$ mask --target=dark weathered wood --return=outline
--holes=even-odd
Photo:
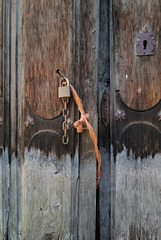
[[[3,92],[3,9],[2,0],[0,2],[0,96],[2,96]]]
[[[8,234],[7,239],[16,239],[20,238],[19,220],[20,211],[21,211],[19,198],[20,194],[19,195],[20,189],[19,187],[20,183],[20,179],[18,175],[19,169],[20,158],[18,158],[17,152],[17,135],[18,137],[17,131],[18,123],[18,119],[17,110],[20,111],[19,114],[21,114],[21,110],[16,108],[18,107],[17,97],[18,99],[24,90],[23,78],[21,78],[21,84],[22,89],[19,89],[20,95],[17,92],[18,88],[17,83],[17,79],[19,79],[19,73],[21,70],[19,63],[20,59],[19,55],[22,48],[19,43],[20,39],[19,31],[18,29],[22,22],[19,11],[21,6],[19,1],[13,0],[10,6],[10,25],[11,23],[10,32],[11,39],[10,46],[10,56],[11,60],[10,61],[10,171],[9,176],[10,180],[9,197],[9,202],[10,206],[8,224]],[[17,46],[20,48],[17,50]],[[19,128],[19,132],[20,130],[22,128]]]
[[[99,38],[98,40],[99,28],[99,5],[98,1],[91,0],[87,1],[83,0],[85,1],[80,1],[81,18],[80,33],[80,84],[81,96],[84,106],[85,111],[90,114],[91,123],[97,133],[97,97],[98,81],[97,83],[98,75],[98,46]],[[96,211],[96,161],[93,144],[90,138],[88,131],[84,131],[80,137],[80,173],[79,200],[79,220],[78,239],[82,240],[85,239],[95,239]]]
[[[102,95],[101,102],[101,119],[105,127],[107,127],[109,125],[110,121],[110,96],[109,92],[105,89]]]
[[[52,1],[48,0],[40,1],[27,0],[24,7],[25,23],[25,34],[23,40],[25,43],[25,48],[24,46],[26,63],[25,68],[26,96],[28,96],[31,108],[39,117],[46,119],[51,119],[59,116],[62,111],[62,103],[57,94],[58,90],[58,79],[56,75],[56,70],[59,69],[70,78],[71,77],[72,51],[72,0],[62,1]]]
[[[113,36],[111,33],[111,45],[113,53],[111,51],[111,60],[112,64],[111,73],[111,80],[115,86],[111,88],[114,101],[113,114],[111,114],[111,120],[114,124],[112,128],[111,134],[113,141],[111,145],[111,180],[112,184],[111,205],[111,227],[111,239],[160,239],[161,234],[160,201],[161,181],[160,177],[161,163],[161,125],[159,121],[158,114],[160,107],[161,90],[160,85],[160,44],[161,34],[160,30],[161,12],[160,13],[161,5],[160,1],[135,1],[135,4],[132,0],[122,1],[115,0],[111,8],[112,12]],[[146,24],[154,33],[156,43],[154,56],[136,56],[136,44],[139,34]],[[118,120],[117,115],[121,110],[125,118]]]
[[[0,133],[1,131],[0,138],[0,148],[3,149],[4,145],[4,98],[0,97]]]
[[[24,8],[24,12],[23,38],[24,42],[23,47],[23,60],[26,64],[21,67],[23,67],[26,84],[25,94],[26,92],[25,108],[21,105],[21,112],[20,117],[23,122],[24,140],[24,158],[22,152],[20,156],[23,162],[21,169],[22,172],[20,176],[22,183],[20,187],[21,195],[21,207],[20,217],[22,238],[29,239],[47,239],[51,238],[58,239],[75,239],[75,234],[77,227],[77,222],[74,222],[77,211],[71,200],[78,198],[77,184],[78,164],[78,152],[74,152],[76,145],[73,148],[73,131],[68,132],[70,139],[69,144],[64,146],[61,140],[63,133],[62,127],[63,117],[56,118],[62,113],[63,107],[62,101],[57,97],[58,87],[58,79],[55,72],[59,68],[71,81],[75,80],[71,76],[73,69],[72,62],[74,62],[74,55],[72,55],[74,39],[74,19],[74,3],[70,1],[59,2],[55,1],[26,1]],[[69,120],[73,121],[74,115],[73,102],[71,98],[69,105],[70,113]],[[33,126],[30,128],[26,128],[25,123],[29,117],[33,120]],[[20,101],[24,101],[23,94]],[[71,175],[75,173],[76,176]]]
[[[158,0],[154,2],[152,1],[139,1],[135,2],[131,0],[125,1],[116,0],[113,2],[114,32],[114,55],[115,69],[114,76],[116,83],[115,90],[120,91],[121,97],[124,103],[130,108],[137,110],[145,110],[149,109],[153,107],[160,101],[161,95],[160,74],[161,76],[160,63],[161,59],[160,50],[161,40],[160,36],[161,14],[160,10],[161,6],[161,2]],[[142,31],[146,24],[149,28],[149,29],[153,31],[156,44],[153,56],[145,56],[141,57],[136,55],[136,45],[138,38],[139,33]]]
[[[9,105],[10,87],[9,82],[10,84],[10,47],[10,1],[3,1],[3,5],[1,0],[1,6],[3,6],[3,11],[1,7],[1,13],[3,12],[3,21],[1,17],[0,23],[4,22],[3,23],[3,29],[1,32],[1,35],[3,30],[3,44],[2,41],[3,46],[3,50],[1,54],[2,59],[0,61],[2,65],[1,77],[2,75],[3,77],[3,84],[1,80],[1,88],[3,86],[3,101],[1,97],[1,101],[2,105],[1,104],[2,109],[1,110],[5,113],[1,116],[3,120],[2,132],[3,141],[3,145],[4,149],[2,151],[0,168],[1,182],[1,189],[0,187],[1,195],[1,200],[0,198],[2,211],[1,212],[2,216],[0,222],[1,229],[0,238],[5,239],[7,238],[8,234],[8,226],[10,207],[9,193],[10,183],[10,168],[9,164],[10,152],[10,135],[9,126],[10,120],[9,115]],[[0,36],[0,40],[1,38],[2,36]]]
[[[3,222],[3,236],[7,239],[24,239],[29,240],[54,238],[65,239],[94,239],[95,235],[96,167],[95,155],[87,133],[83,135],[88,146],[83,145],[81,159],[79,159],[78,134],[74,137],[73,130],[69,133],[70,137],[69,145],[63,146],[61,142],[63,117],[59,116],[62,111],[62,103],[57,97],[58,80],[55,73],[57,67],[72,81],[80,92],[85,85],[89,88],[84,92],[84,103],[88,102],[90,92],[93,99],[97,91],[97,77],[98,31],[98,7],[97,2],[85,2],[82,9],[78,2],[72,1],[66,1],[59,3],[55,1],[16,1],[6,1],[4,5],[4,20],[5,26],[3,34],[6,48],[4,53],[5,63],[5,121],[6,132],[5,140],[6,152],[3,156],[2,177],[4,181],[2,188]],[[87,108],[90,112],[95,130],[97,125],[97,107],[97,97]],[[74,102],[71,98],[69,105],[70,113],[69,120],[74,121]],[[32,118],[34,123],[31,128],[26,128],[25,123],[28,118]],[[84,50],[80,49],[80,41],[81,33],[80,29],[83,30],[83,39],[81,43]],[[79,115],[77,110],[75,117],[77,120]],[[80,62],[82,62],[82,67],[80,70]],[[82,87],[80,79],[84,82]],[[81,162],[81,170],[78,169]],[[90,12],[91,6],[94,11]],[[10,165],[7,163],[10,158]],[[89,192],[86,194],[87,187]],[[90,75],[90,81],[87,80]],[[79,185],[79,177],[81,180]]]
[[[98,107],[99,119],[99,147],[101,155],[101,173],[100,186],[98,190],[97,199],[97,235],[96,239],[101,240],[110,239],[110,171],[109,148],[109,142],[110,138],[109,133],[110,125],[109,120],[110,122],[110,104],[109,106],[110,100],[110,67],[109,36],[109,1],[104,0],[100,1],[99,32],[99,91],[99,103]]]
[[[0,171],[3,183],[0,187],[2,192],[0,202],[3,207],[3,218],[0,222],[0,233],[4,239],[23,239],[27,240],[44,239],[66,239],[70,240],[79,239],[95,239],[96,207],[96,159],[92,142],[87,131],[82,134],[80,143],[78,134],[74,134],[74,129],[69,133],[70,141],[66,147],[61,144],[63,118],[61,114],[63,105],[57,97],[58,80],[55,72],[58,67],[72,81],[81,94],[87,111],[91,117],[92,124],[97,132],[97,95],[98,57],[98,28],[99,14],[97,1],[85,1],[80,3],[75,1],[27,1],[17,0],[4,2],[3,32],[4,46],[4,65],[5,123],[5,152],[2,156],[2,167]],[[74,117],[74,101],[71,99],[69,104],[70,116],[68,120],[73,121],[78,119],[78,110]],[[25,123],[28,118],[32,118],[34,123],[31,128],[27,128]]]

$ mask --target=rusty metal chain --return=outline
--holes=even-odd
[[[64,132],[64,134],[62,138],[62,142],[64,145],[68,144],[69,140],[69,136],[67,134],[67,130],[69,129],[69,125],[67,121],[67,119],[69,116],[69,108],[68,110],[67,106],[69,99],[67,98],[62,98],[62,101],[64,105],[63,112],[63,114],[64,120],[62,124],[62,128]]]
[[[70,95],[70,91],[69,80],[61,73],[59,69],[56,72],[58,76],[60,81],[59,94],[58,94],[60,99],[61,98],[62,98],[63,106],[64,106],[63,109],[63,114],[64,120],[62,124],[62,128],[64,132],[63,136],[62,137],[62,142],[64,145],[68,144],[69,140],[69,136],[67,135],[67,131],[69,128],[69,122],[68,124],[67,119],[69,116],[69,108],[68,110],[67,105],[69,101]]]

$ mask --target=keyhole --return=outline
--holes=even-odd
[[[147,45],[147,40],[144,40],[143,42],[143,46],[146,51]]]

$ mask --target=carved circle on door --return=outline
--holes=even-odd
[[[61,136],[58,132],[51,130],[42,130],[34,134],[30,140],[28,147],[29,152],[31,149],[40,150],[43,154],[48,156],[51,153],[57,154],[56,155],[59,160],[62,156],[67,154],[68,152],[69,154],[69,149],[61,143]]]
[[[26,88],[26,97],[28,97],[30,107],[35,114],[44,119],[53,119],[57,117],[61,114],[63,105],[60,99],[58,99],[58,81],[56,73],[57,68],[61,67],[62,71],[68,76],[70,77],[70,71],[72,63],[72,24],[71,26],[72,18],[72,1],[48,1],[44,0],[40,1],[27,0],[25,4],[26,4],[24,15],[25,28],[23,32],[23,53],[25,65],[24,69]]]
[[[161,132],[156,127],[151,124],[140,122],[137,123],[134,123],[127,126],[123,131],[120,136],[119,143],[119,152],[121,152],[122,151],[124,146],[126,147],[128,156],[132,151],[136,159],[139,157],[142,159],[147,157],[151,155],[153,158],[157,153],[161,153]]]

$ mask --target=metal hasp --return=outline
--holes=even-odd
[[[148,29],[148,26],[145,26],[143,30],[139,35],[139,39],[137,40],[136,47],[137,56],[147,56],[154,55],[155,41],[153,38],[154,33]]]

